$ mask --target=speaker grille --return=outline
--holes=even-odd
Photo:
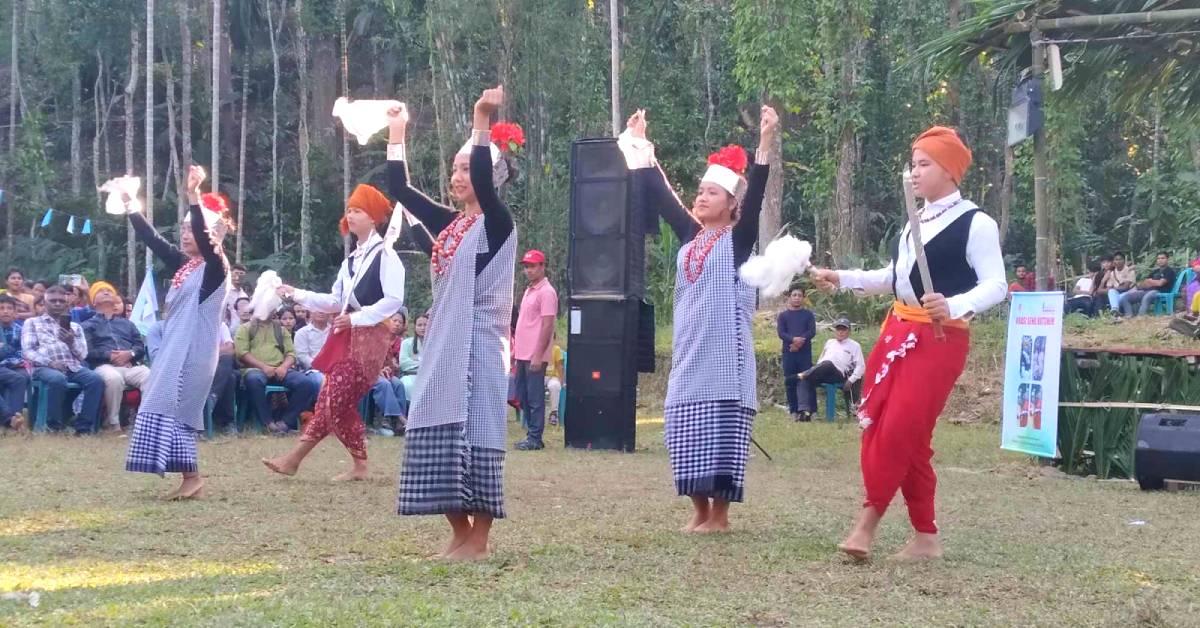
[[[643,229],[631,204],[631,182],[625,160],[613,138],[578,140],[573,144],[570,225],[571,238],[568,272],[570,295],[575,296],[640,297],[645,293]]]

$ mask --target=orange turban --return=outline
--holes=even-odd
[[[375,224],[382,224],[388,220],[392,209],[392,203],[375,187],[365,184],[359,184],[346,201],[346,208],[358,208],[370,216]],[[349,230],[347,220],[343,217],[340,222],[340,230],[343,235],[348,234]]]
[[[98,292],[103,289],[109,290],[114,296],[118,295],[116,288],[111,284],[105,281],[98,281],[90,285],[88,296],[89,303],[93,303]]]
[[[961,183],[962,179],[972,162],[972,153],[961,140],[954,129],[941,126],[934,126],[918,136],[912,145],[913,150],[919,149],[925,152],[937,163],[948,172],[956,185]]]

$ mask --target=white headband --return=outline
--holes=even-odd
[[[742,180],[740,176],[732,170],[724,166],[713,164],[708,167],[700,182],[710,182],[719,186],[731,195],[736,197]]]
[[[494,165],[501,160],[501,152],[495,143],[488,143],[492,164]],[[468,139],[466,143],[461,147],[457,154],[470,156],[475,145],[471,139]]]

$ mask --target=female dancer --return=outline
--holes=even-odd
[[[343,235],[351,233],[357,242],[356,248],[342,263],[330,293],[316,293],[284,285],[276,289],[279,296],[292,300],[310,310],[334,314],[331,333],[350,333],[350,351],[328,369],[316,403],[313,418],[306,423],[295,447],[287,454],[262,461],[268,468],[283,475],[295,475],[304,458],[332,431],[352,455],[353,468],[334,477],[334,481],[365,480],[368,476],[365,430],[356,405],[377,381],[389,349],[391,332],[387,321],[403,304],[405,272],[397,254],[380,236],[377,226],[387,223],[392,206],[384,195],[372,186],[360,184],[346,201],[346,209],[340,225]]]
[[[473,137],[454,158],[450,187],[453,198],[463,210],[457,213],[437,204],[409,186],[404,155],[406,116],[398,108],[390,112],[389,167],[390,189],[394,197],[438,236],[431,250],[433,301],[431,321],[411,402],[400,481],[398,510],[401,515],[443,514],[449,522],[453,537],[436,557],[454,560],[479,560],[487,557],[490,528],[495,518],[504,518],[503,471],[507,434],[505,410],[509,351],[507,328],[513,297],[516,236],[511,215],[495,191],[507,178],[507,168],[498,148],[492,145],[488,122],[503,100],[503,87],[485,90],[475,105]]]
[[[759,215],[769,170],[769,153],[778,131],[778,117],[770,106],[761,109],[760,142],[748,185],[741,175],[747,161],[741,147],[728,147],[711,156],[690,212],[678,199],[653,161],[652,145],[645,141],[646,117],[642,110],[630,117],[626,136],[621,142],[643,191],[645,207],[658,211],[685,244],[678,253],[674,304],[675,318],[673,359],[665,405],[665,437],[678,494],[690,496],[695,511],[682,531],[700,533],[723,532],[729,530],[729,503],[743,501],[744,475],[753,420],[757,410],[756,387],[751,318],[755,308],[755,289],[738,279],[738,267],[747,260],[758,237]]]
[[[201,496],[204,483],[198,472],[197,433],[204,428],[203,407],[209,395],[219,355],[221,313],[229,287],[228,263],[222,248],[223,237],[233,227],[223,198],[213,194],[200,195],[199,188],[206,175],[202,167],[190,166],[188,177],[189,219],[181,227],[181,245],[178,249],[161,237],[144,217],[135,210],[127,213],[132,227],[139,237],[174,274],[166,299],[166,313],[158,357],[145,385],[126,459],[126,471],[153,473],[180,472],[183,477],[181,485],[167,495],[167,499],[191,499]],[[132,199],[125,197],[127,211],[132,208]]]

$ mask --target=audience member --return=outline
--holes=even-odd
[[[540,250],[528,250],[521,261],[528,284],[521,301],[517,323],[514,332],[514,358],[516,362],[516,378],[515,391],[528,429],[526,439],[516,444],[518,450],[539,450],[544,448],[543,437],[545,418],[545,367],[550,358],[554,329],[558,308],[557,293],[546,276],[546,257]]]
[[[27,425],[22,411],[29,380],[22,358],[21,336],[22,324],[16,318],[17,300],[8,294],[1,294],[0,299],[0,427],[7,427],[20,431]]]
[[[6,274],[6,293],[17,301],[16,314],[16,320],[23,320],[34,317],[34,309],[35,297],[31,292],[26,290],[23,270],[12,266]]]
[[[805,292],[801,287],[795,287],[789,293],[787,308],[777,315],[777,334],[782,343],[782,364],[789,412],[793,420],[798,420],[801,407],[798,397],[798,389],[794,383],[796,375],[811,368],[812,364],[811,342],[816,333],[816,324],[814,314],[809,310],[804,308],[805,300]],[[802,407],[810,407],[815,404],[815,393],[810,392],[811,398]]]
[[[553,346],[550,360],[547,365],[545,386],[547,391],[548,402],[551,409],[549,413],[549,423],[553,426],[559,425],[559,402],[562,389],[562,382],[565,377],[563,359],[563,351],[560,345],[552,341]]]
[[[44,296],[35,299],[34,303],[33,310],[35,316],[43,316],[46,312]],[[20,318],[19,314],[17,318]]]
[[[1065,314],[1076,312],[1092,318],[1097,315],[1094,296],[1096,287],[1103,273],[1101,263],[1094,261],[1089,265],[1088,273],[1079,278],[1074,286],[1073,295],[1065,302]]]
[[[1194,315],[1200,315],[1200,283],[1200,258],[1192,261],[1190,265],[1192,273],[1192,278],[1187,285],[1184,304],[1187,311]]]
[[[1110,311],[1120,314],[1120,301],[1122,294],[1133,288],[1136,280],[1136,272],[1133,266],[1126,263],[1126,256],[1120,252],[1114,252],[1112,269],[1105,275],[1100,288],[1106,292],[1108,298]]]
[[[304,327],[296,331],[294,337],[294,346],[297,365],[301,370],[308,371],[312,369],[312,361],[320,352],[328,336],[330,329],[331,314],[315,310],[310,313],[310,323]]]
[[[149,377],[150,369],[141,364],[145,356],[145,346],[142,336],[133,323],[120,315],[123,308],[113,287],[105,282],[98,282],[89,290],[95,309],[95,314],[82,325],[87,343],[87,363],[104,382],[103,430],[113,432],[121,431],[119,413],[126,387],[141,389]]]
[[[402,307],[388,321],[394,340],[382,371],[369,393],[375,405],[383,415],[383,423],[377,426],[377,433],[384,436],[390,436],[404,431],[408,407],[408,398],[402,382],[397,375],[398,350],[407,328],[407,313]]]
[[[1029,272],[1026,265],[1022,264],[1018,264],[1015,268],[1015,281],[1009,285],[1009,292],[1035,291],[1036,281],[1036,275]]]
[[[27,285],[35,300],[43,297],[47,287],[48,287],[49,283],[45,281],[34,281],[30,286],[27,281]]]
[[[235,400],[237,389],[238,375],[236,367],[234,342],[227,325],[223,321],[220,325],[220,344],[218,360],[210,393],[210,399],[214,428],[228,435],[236,434],[235,416],[236,410]]]
[[[1145,315],[1151,311],[1160,293],[1169,292],[1173,287],[1177,272],[1169,266],[1169,254],[1165,252],[1159,252],[1156,257],[1155,267],[1146,278],[1137,284],[1136,288],[1126,292],[1119,298],[1119,305],[1121,313],[1126,316]],[[1135,304],[1139,305],[1135,311]]]
[[[309,324],[310,313],[308,309],[296,303],[292,308],[296,320],[293,334]]]
[[[309,378],[292,368],[295,363],[294,345],[290,333],[277,321],[262,321],[254,319],[239,326],[235,335],[235,354],[243,367],[242,378],[249,400],[260,420],[266,423],[271,432],[278,433],[299,429],[299,414],[312,406],[320,387]],[[273,419],[266,391],[267,384],[282,386],[287,390],[288,406],[279,419]]]
[[[70,321],[68,310],[68,289],[58,285],[48,287],[44,298],[47,311],[45,315],[27,319],[22,328],[22,346],[25,359],[34,367],[33,378],[47,388],[47,423],[56,429],[63,428],[64,400],[68,383],[81,386],[82,408],[75,422],[76,434],[86,434],[91,432],[98,416],[100,402],[104,389],[104,381],[83,363],[88,354],[86,340],[81,326]]]
[[[278,312],[277,317],[280,323],[288,333],[294,336],[297,320],[294,311],[289,308],[283,308]]]
[[[414,332],[413,336],[404,340],[401,345],[398,361],[398,372],[405,388],[406,398],[412,399],[412,390],[421,361],[421,354],[429,321],[428,313],[418,316],[414,323]]]
[[[82,324],[96,315],[95,302],[95,295],[100,288],[107,288],[114,296],[117,291],[109,282],[99,281],[91,286],[84,278],[82,286],[73,286],[72,291],[76,294],[76,301],[70,312],[72,321]],[[118,316],[124,311],[117,311]]]
[[[242,264],[232,264],[229,273],[231,285],[226,298],[222,319],[230,328],[231,332],[235,332],[238,323],[248,321],[248,317],[244,319],[240,317],[239,303],[243,298],[249,302],[249,297],[242,285],[247,270]]]
[[[243,324],[250,322],[253,313],[250,305],[251,301],[248,297],[243,297],[236,300],[235,305],[236,316],[229,325],[231,331],[235,336],[239,327]]]
[[[860,344],[850,338],[851,326],[849,319],[842,318],[834,323],[836,337],[826,342],[815,366],[797,376],[797,384],[801,406],[800,421],[810,421],[815,406],[804,406],[809,398],[815,397],[815,386],[826,384],[841,384],[849,403],[854,384],[862,377],[865,370],[865,359]]]

